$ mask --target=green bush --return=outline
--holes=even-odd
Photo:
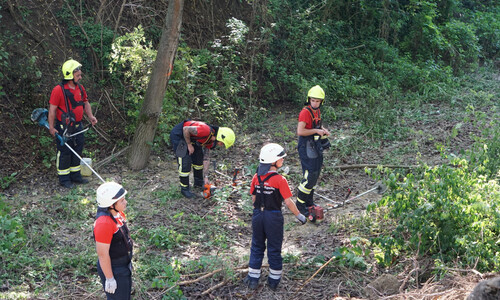
[[[478,39],[475,34],[474,28],[470,25],[458,20],[452,20],[443,26],[442,33],[447,42],[447,47],[442,55],[444,60],[448,62],[455,72],[457,74],[461,74],[466,70],[476,68],[481,49],[478,43]]]
[[[478,38],[478,42],[481,47],[481,56],[484,58],[497,58],[500,50],[500,8],[495,11],[491,12],[484,12],[478,11],[473,14],[470,18],[476,29],[476,34]]]
[[[469,105],[468,110],[472,115],[471,119],[476,128],[482,129],[480,133],[472,136],[476,142],[474,144],[472,148],[467,152],[470,162],[475,165],[478,173],[485,176],[490,179],[496,179],[500,178],[500,120],[497,106],[490,107],[493,113],[493,118],[487,118],[486,113],[479,111],[475,111],[473,107]]]
[[[397,223],[396,227],[390,235],[383,235],[373,239],[373,243],[385,251],[385,255],[381,262],[389,264],[400,251],[415,252],[420,256],[429,255],[445,263],[456,263],[466,268],[475,268],[481,271],[500,270],[500,262],[497,242],[500,231],[500,186],[496,180],[490,180],[479,172],[486,162],[477,160],[473,164],[464,159],[451,159],[451,165],[444,165],[431,168],[423,165],[419,172],[411,173],[401,179],[400,174],[391,174],[387,184],[392,192],[376,205],[389,208],[386,217],[395,219]],[[375,208],[371,205],[370,210]]]

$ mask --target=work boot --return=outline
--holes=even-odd
[[[191,192],[189,187],[181,187],[181,193],[184,197],[189,198],[194,198],[195,196],[196,195]]]
[[[257,288],[258,287],[259,279],[260,278],[257,278],[251,277],[247,275],[247,276],[248,277],[244,278],[243,282],[248,288],[253,290]]]
[[[268,285],[271,290],[276,291],[280,282],[280,279],[273,279],[269,277],[268,278]]]
[[[86,179],[80,177],[79,179],[73,179],[72,181],[73,183],[82,184],[86,184],[90,182]]]
[[[60,185],[64,187],[65,188],[70,189],[74,188],[74,184],[72,182],[68,181],[63,181],[65,182],[60,182]]]
[[[309,214],[308,209],[306,207],[305,203],[302,203],[298,201],[296,201],[296,206],[300,213],[307,217]]]
[[[193,187],[197,189],[202,190],[204,189],[204,182],[203,178],[194,178],[194,183]]]

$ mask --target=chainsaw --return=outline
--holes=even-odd
[[[207,199],[211,197],[215,191],[216,189],[216,187],[214,185],[210,184],[205,184],[204,187],[204,189],[202,193],[203,198]]]
[[[309,221],[314,222],[323,220],[324,216],[324,209],[320,206],[316,205],[312,205],[312,206],[307,207],[309,215],[308,216]]]

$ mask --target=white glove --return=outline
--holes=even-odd
[[[302,214],[301,213],[295,217],[300,221],[302,225],[306,223],[307,221],[306,217]]]
[[[108,293],[114,294],[116,290],[117,286],[117,283],[113,276],[112,278],[106,278],[105,285],[105,291]]]

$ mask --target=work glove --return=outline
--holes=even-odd
[[[307,221],[306,217],[302,214],[301,213],[295,217],[300,221],[303,226]]]
[[[114,294],[116,290],[117,286],[117,283],[113,276],[112,278],[106,278],[105,285],[105,291],[108,293]]]

